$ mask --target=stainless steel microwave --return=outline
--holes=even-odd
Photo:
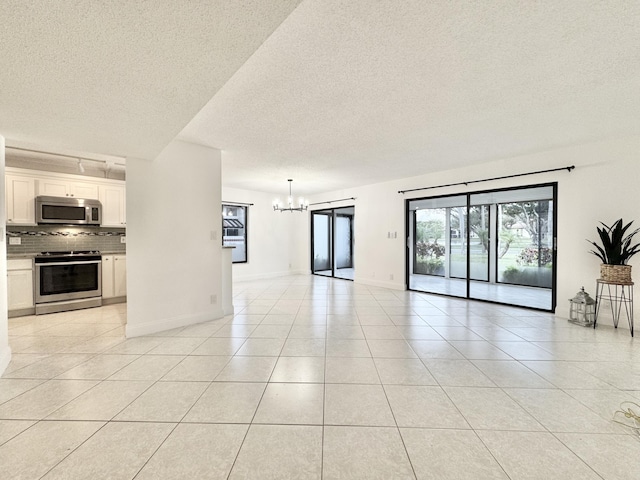
[[[92,199],[83,199],[70,197],[38,196],[36,199],[36,223],[41,224],[91,225],[100,225],[102,218],[102,205],[98,200]]]

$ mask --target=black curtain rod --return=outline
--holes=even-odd
[[[475,183],[519,177],[524,176],[533,175],[552,172],[566,170],[570,172],[576,167],[572,165],[570,166],[545,170],[531,172],[504,176],[485,179],[454,183],[428,187],[416,188],[417,189],[401,190],[397,192],[400,194],[404,194],[410,192],[439,188],[454,186],[467,185]]]
[[[222,201],[221,203],[224,205],[228,205],[235,206],[233,205],[244,206],[252,206],[255,204],[251,203],[234,202],[230,202]]]
[[[313,203],[309,204],[310,206],[323,204],[327,203],[330,204],[335,202],[339,202],[349,200],[356,200],[356,198],[354,197],[349,197],[351,198],[347,198],[335,200],[320,202]]]

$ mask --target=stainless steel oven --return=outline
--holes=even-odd
[[[102,259],[99,251],[84,251],[82,252],[43,252],[35,257],[36,289],[36,314],[50,313],[98,306],[102,305]]]

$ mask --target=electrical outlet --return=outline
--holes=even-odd
[[[21,245],[21,237],[9,237],[9,245]]]
[[[389,280],[394,280],[394,275],[392,274],[389,275]]]
[[[213,304],[217,304],[217,295],[213,294],[211,295],[210,296],[210,303]]]
[[[120,239],[120,243],[122,244],[126,244],[126,236],[121,236]]]

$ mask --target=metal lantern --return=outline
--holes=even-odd
[[[570,299],[570,309],[569,322],[586,327],[594,325],[596,301],[591,297],[585,291],[583,286],[580,291],[576,294],[574,298]]]

